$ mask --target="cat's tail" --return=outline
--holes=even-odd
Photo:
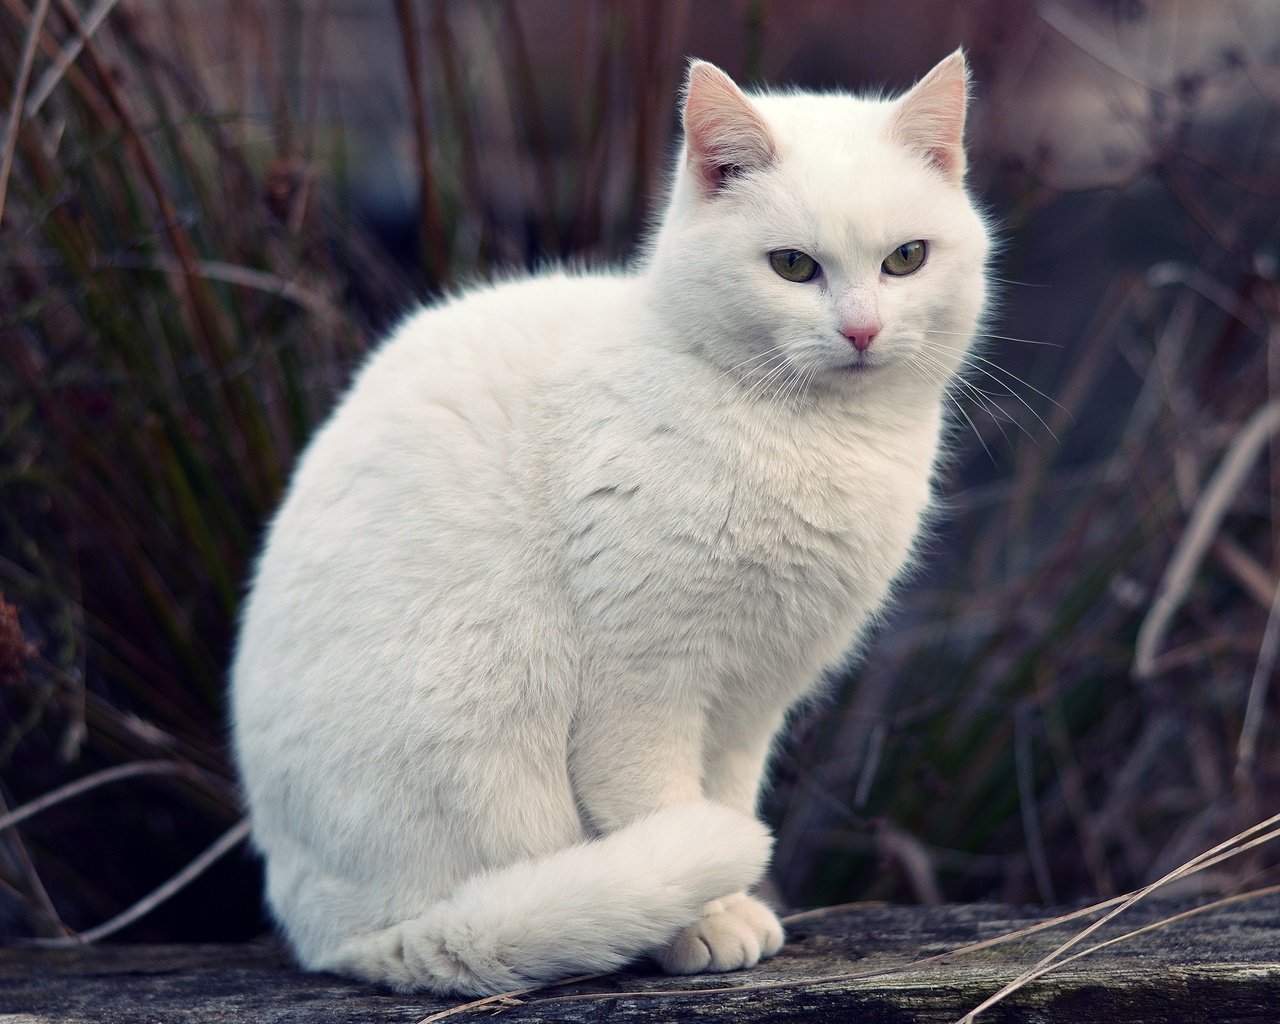
[[[607,836],[472,877],[450,898],[429,908],[422,916],[345,942],[334,954],[311,966],[386,984],[401,989],[489,995],[579,973],[611,970],[670,941],[680,929],[697,921],[704,903],[753,885],[762,875],[772,845],[767,829],[750,816],[710,801],[664,808]]]

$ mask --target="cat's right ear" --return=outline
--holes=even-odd
[[[965,169],[964,134],[969,78],[968,66],[963,51],[958,49],[941,62],[897,102],[892,123],[892,135],[898,142],[920,154],[949,180],[958,184],[964,179]]]
[[[715,196],[733,176],[769,166],[775,158],[775,144],[768,127],[754,106],[727,74],[708,62],[696,60],[691,62],[684,92],[683,119],[688,167],[700,185],[705,196]]]

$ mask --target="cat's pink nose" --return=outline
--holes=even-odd
[[[842,328],[842,332],[858,352],[865,352],[870,346],[879,333],[880,327],[878,323],[858,326],[847,326]]]

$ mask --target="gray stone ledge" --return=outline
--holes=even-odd
[[[1050,913],[995,906],[895,907],[869,904],[807,917],[788,926],[789,943],[781,955],[751,971],[691,978],[666,978],[644,967],[590,981],[536,990],[515,1000],[454,1013],[448,1024],[488,1021],[764,1021],[954,1022],[1082,926],[1066,925],[946,960],[908,967],[913,961],[1046,920]],[[295,969],[277,942],[267,941],[233,946],[153,946],[103,945],[70,950],[0,949],[0,1020],[6,1024],[208,1024],[214,1022],[415,1024],[467,1000],[396,994],[330,976],[305,974]],[[1099,951],[1031,983],[980,1017],[980,1022],[1211,1022],[1280,1021],[1280,896],[1267,896],[1215,909]],[[1187,902],[1154,901],[1136,905],[1090,943],[1188,909]]]

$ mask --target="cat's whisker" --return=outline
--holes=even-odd
[[[760,375],[751,380],[735,398],[733,408],[736,409],[750,405],[755,398],[767,388],[769,381],[782,371],[785,365],[785,360],[780,360],[779,362],[764,369]],[[749,374],[739,382],[740,385],[746,382],[751,375]]]
[[[1014,422],[1030,439],[1035,440],[1025,426],[1008,416],[1007,412],[995,401],[995,396],[989,394],[959,374],[951,374],[948,368],[928,352],[920,352],[920,357],[940,371],[949,386],[944,392],[958,409],[962,409],[950,388],[954,387],[970,398],[995,424],[1006,444],[1012,446],[1004,427],[1003,422]],[[986,445],[979,432],[979,439],[986,449]],[[970,419],[969,421],[977,434],[977,428]]]
[[[919,363],[911,362],[906,363],[908,371],[928,387],[939,389],[943,401],[949,404],[966,423],[982,448],[995,465],[997,464],[994,456],[977,426],[952,392],[952,385],[960,386],[969,383],[955,377],[937,364],[927,361]],[[935,369],[939,370],[936,377],[928,371]],[[997,428],[1003,431],[997,420]]]
[[[961,365],[982,374],[1005,389],[1008,393],[1027,409],[1056,442],[1060,440],[1047,422],[1026,399],[1015,390],[1008,381],[997,375],[1002,374],[1014,382],[1033,391],[1070,416],[1066,409],[1050,396],[1027,381],[996,363],[971,351],[964,351],[936,342],[931,342],[934,346],[960,359]]]
[[[766,392],[771,384],[784,377],[791,368],[788,360],[783,358],[772,370],[759,381],[761,393]]]
[[[785,381],[781,390],[776,399],[784,403],[788,403],[805,392],[809,387],[817,372],[816,368],[811,367],[807,369],[802,369]]]
[[[785,378],[786,371],[791,368],[789,360],[783,355],[781,361],[761,379],[753,383],[743,399],[744,404],[767,395],[772,385]]]
[[[818,368],[810,368],[794,375],[787,385],[781,397],[784,402],[790,402],[806,393],[818,373]]]
[[[787,357],[786,351],[781,346],[775,346],[765,352],[759,353],[737,364],[724,372],[724,376],[732,376],[738,370],[745,367],[744,372],[738,375],[736,382],[740,384],[756,373],[768,371],[777,361],[785,361]]]
[[[775,345],[761,352],[755,354],[730,367],[725,372],[728,376],[741,369],[748,367],[752,364],[780,354],[785,354],[785,350],[781,346]]]
[[[962,381],[967,389],[965,393],[978,404],[996,426],[1006,444],[1012,447],[1013,443],[1005,429],[1005,424],[1013,424],[1032,444],[1038,444],[1037,438],[1019,418],[1011,414],[999,400],[1002,396],[987,391],[958,375],[957,380]],[[1007,392],[1010,397],[1019,398],[1015,393]]]
[[[1011,416],[999,401],[1000,395],[987,391],[960,373],[952,375],[952,384],[975,403],[995,424],[1006,444],[1012,444],[1003,424],[1012,423],[1034,443],[1036,439],[1026,427],[1015,417]],[[1021,400],[1003,381],[998,381],[1008,395]],[[922,352],[921,356],[928,359],[937,359],[934,355]],[[938,366],[946,373],[945,366],[939,361]],[[981,367],[968,367],[973,370]]]
[[[1061,411],[1070,417],[1069,411],[1051,396],[997,363],[985,357],[970,352],[966,354],[966,359],[974,359],[978,361],[1020,384],[1030,389],[1048,401]]]
[[[998,465],[997,461],[981,432],[974,421],[968,414],[957,397],[946,390],[943,397],[966,423],[993,465]],[[992,417],[998,429],[1007,442],[1007,438],[999,421]]]
[[[1053,286],[1049,284],[1020,281],[1000,277],[992,275],[988,275],[988,281],[994,282],[1006,285],[1031,288],[1049,288]]]
[[[935,328],[921,328],[923,333],[967,338],[981,338],[1011,342],[1041,347],[1048,347],[1060,349],[1064,347],[1060,344],[1041,340],[1029,339],[997,334],[981,331],[976,331],[971,333],[943,330]]]
[[[738,393],[728,410],[727,415],[734,413],[739,406],[751,400],[750,395],[759,383],[761,378],[751,379],[754,375],[763,374],[766,378],[781,364],[786,363],[787,353],[781,346],[775,345],[764,351],[756,353],[726,369],[712,369],[721,380],[732,381],[732,386]],[[740,370],[744,370],[741,374],[735,375]],[[745,393],[741,390],[745,387]]]
[[[994,382],[1005,388],[1009,395],[1018,401],[1022,406],[1028,410],[1055,442],[1061,443],[1060,439],[1046,421],[1029,402],[1005,381],[986,367],[973,364],[966,356],[965,365],[974,370],[983,374]],[[1044,395],[1038,389],[1012,374],[1008,374],[1017,382],[1021,383],[1039,394]]]
[[[980,407],[989,412],[989,400],[995,397],[980,388],[961,374],[953,373],[951,369],[928,350],[924,350],[917,354],[929,367],[937,370],[939,375],[939,382],[947,389],[957,388],[962,390],[975,400]]]
[[[776,374],[780,372],[785,364],[780,363],[769,369],[744,387],[745,378],[738,381],[737,386],[726,409],[725,418],[731,419],[741,413],[741,411],[751,406],[767,387],[769,382]]]
[[[994,455],[978,428],[959,402],[954,396],[948,394],[944,397],[965,421],[969,427],[993,465],[999,465]],[[1004,431],[1000,427],[1002,435]]]
[[[766,362],[751,368],[733,381],[735,395],[725,414],[728,418],[737,414],[738,410],[752,403],[762,385],[767,386],[767,381],[788,366],[787,353],[776,347],[769,352],[760,354],[770,356]],[[717,375],[724,379],[732,379],[732,374],[727,371],[719,371]],[[755,380],[750,379],[759,373]]]

